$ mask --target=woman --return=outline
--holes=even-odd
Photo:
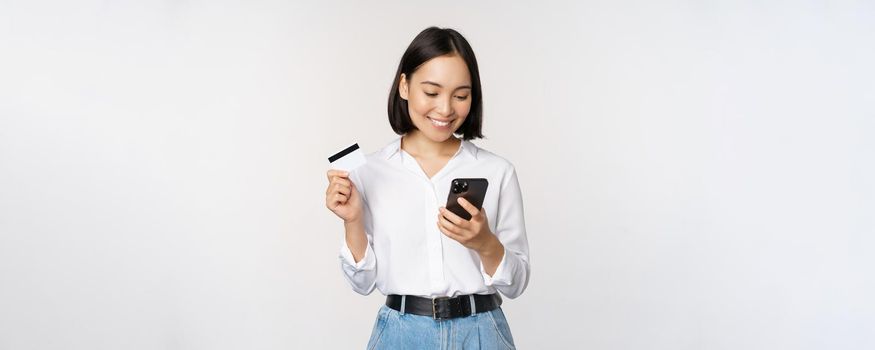
[[[530,273],[528,250],[521,194],[514,167],[506,160],[475,145],[468,140],[481,138],[482,106],[479,72],[474,53],[466,40],[455,30],[432,27],[421,32],[412,42],[402,57],[390,91],[388,114],[390,125],[399,136],[381,150],[368,155],[366,164],[350,172],[328,170],[327,207],[344,221],[346,233],[340,255],[342,270],[355,291],[364,295],[371,293],[375,287],[388,297],[385,305],[381,307],[367,349],[514,349],[511,332],[500,306],[500,292],[509,298],[516,298],[526,289]],[[461,197],[458,202],[472,217],[467,221],[444,208],[452,180],[457,178],[486,178],[489,185],[481,210]]]

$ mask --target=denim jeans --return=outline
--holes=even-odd
[[[515,349],[511,333],[507,321],[501,308],[468,316],[444,320],[436,320],[431,317],[399,312],[383,305],[379,310],[367,349],[432,349],[439,350],[462,349]]]

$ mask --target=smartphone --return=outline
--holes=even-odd
[[[446,207],[447,209],[465,220],[469,220],[472,218],[471,214],[464,209],[457,201],[458,197],[463,197],[469,202],[479,209],[482,209],[482,205],[485,198],[488,185],[488,181],[484,178],[457,178],[452,180],[447,202]]]

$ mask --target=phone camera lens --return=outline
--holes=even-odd
[[[463,182],[461,186],[462,191],[467,191],[468,189],[468,184],[467,182]]]

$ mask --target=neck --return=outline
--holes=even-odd
[[[436,142],[425,137],[419,130],[414,130],[402,136],[401,148],[412,155],[419,157],[428,157],[451,156],[457,152],[460,146],[461,140],[453,136],[442,142]]]

